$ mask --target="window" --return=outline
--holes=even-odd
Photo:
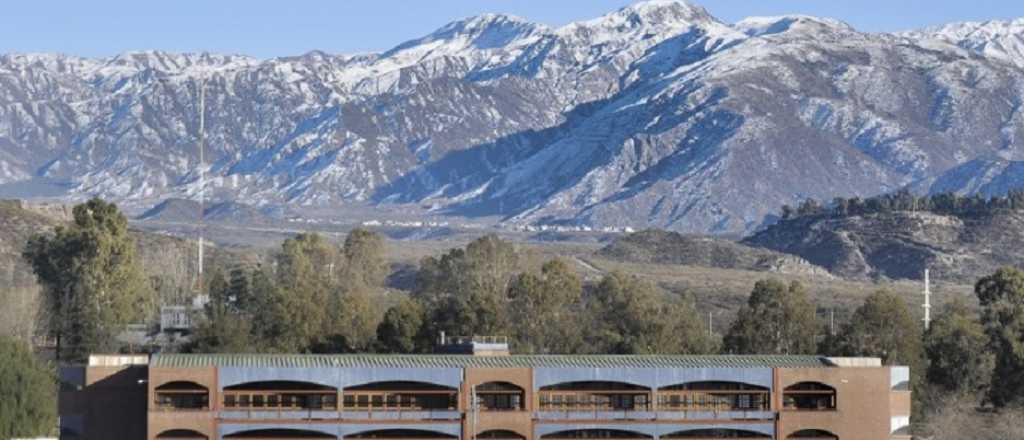
[[[209,407],[209,394],[207,388],[194,382],[177,381],[164,384],[155,389],[155,403],[158,408],[173,410],[190,410],[205,409]]]
[[[786,410],[809,411],[828,411],[837,409],[837,398],[835,388],[821,383],[813,382],[801,382],[785,388],[783,396],[783,406]]]
[[[673,411],[762,411],[770,409],[769,388],[742,383],[724,382],[694,382],[660,388],[658,394],[658,410]]]

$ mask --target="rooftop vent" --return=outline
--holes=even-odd
[[[477,356],[506,356],[510,355],[508,340],[507,336],[459,336],[447,338],[442,331],[440,342],[440,352],[450,354],[467,354]]]

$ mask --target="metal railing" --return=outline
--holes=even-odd
[[[217,418],[235,420],[292,420],[301,421],[324,420],[350,420],[357,421],[380,420],[394,421],[407,420],[412,421],[435,420],[457,420],[461,419],[461,413],[456,410],[397,411],[328,410],[318,409],[304,409],[300,410],[290,409],[234,409],[234,410],[220,410]]]

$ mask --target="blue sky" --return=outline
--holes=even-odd
[[[263,58],[298,54],[317,49],[338,54],[387,49],[399,43],[427,33],[452,20],[487,12],[505,12],[553,25],[595,17],[628,4],[630,0],[220,0],[59,0],[17,0],[4,3],[0,26],[0,52],[57,52],[94,57],[111,55],[128,50],[155,49],[174,51],[204,51],[247,54]],[[839,18],[864,31],[896,31],[956,21],[999,19],[1024,17],[1024,0],[696,0],[719,18],[731,22],[752,15],[808,14]]]

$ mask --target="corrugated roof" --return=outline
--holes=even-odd
[[[350,354],[332,355],[299,354],[154,354],[149,365],[156,367],[186,368],[191,367],[268,367],[291,368],[351,368],[356,367],[411,368],[492,368],[536,367],[640,368],[698,368],[709,367],[730,368],[781,367],[827,367],[832,365],[826,358],[817,356],[769,355],[520,355],[502,356]]]

